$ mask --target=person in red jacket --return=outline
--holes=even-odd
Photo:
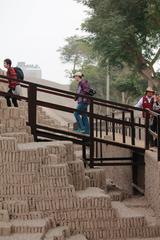
[[[12,61],[9,59],[5,59],[4,62],[4,66],[7,70],[7,77],[13,79],[17,79],[16,71],[15,70],[11,65],[12,65]],[[16,87],[20,84],[16,81],[12,80],[8,80],[8,89],[9,87],[8,93],[15,94],[16,94]],[[11,107],[11,100],[12,98],[12,102],[15,107],[18,107],[17,99],[14,97],[11,98],[10,96],[6,96],[7,106],[10,107]]]
[[[154,95],[155,91],[150,87],[149,86],[146,90],[146,91],[145,95],[141,98],[135,106],[136,107],[144,109],[148,109],[153,110],[153,106],[155,99],[154,100]],[[144,114],[143,117],[145,117]]]
[[[144,96],[142,97],[141,98],[135,106],[136,107],[144,109],[148,109],[153,110],[153,106],[155,101],[155,95],[154,97],[155,91],[150,87],[149,86],[146,90],[146,92]],[[143,117],[145,118],[147,115],[149,118],[149,125],[151,130],[153,130],[153,117],[152,115],[148,113],[148,114],[145,112],[143,112]],[[149,140],[150,146],[154,146],[155,144],[153,138],[153,136],[151,135],[149,135]]]

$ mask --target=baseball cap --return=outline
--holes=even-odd
[[[83,73],[81,72],[76,72],[73,76],[73,77],[77,76],[82,77],[83,75]]]

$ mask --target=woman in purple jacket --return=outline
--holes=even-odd
[[[88,134],[90,133],[89,120],[88,122],[87,112],[87,108],[89,104],[89,99],[84,97],[86,96],[84,95],[88,96],[89,86],[89,85],[88,81],[83,78],[85,76],[80,72],[76,72],[74,76],[75,80],[78,82],[77,93],[77,94],[81,94],[85,96],[83,97],[79,96],[76,98],[77,104],[77,110],[83,111],[85,113],[82,113],[78,111],[74,112],[74,116],[75,116],[77,122],[78,128],[76,131],[83,133]]]

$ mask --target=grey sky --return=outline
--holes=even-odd
[[[57,49],[65,44],[64,39],[73,35],[82,33],[78,30],[75,29],[80,28],[81,23],[86,16],[83,6],[77,3],[73,0],[0,0],[1,13],[0,16],[0,29],[1,33],[0,50],[0,67],[3,68],[3,59],[7,57],[12,59],[15,66],[18,61],[24,61],[29,64],[38,64],[42,69],[44,78],[60,83],[69,83],[69,79],[65,78],[65,70],[67,66],[61,63]]]

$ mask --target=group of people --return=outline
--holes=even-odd
[[[80,133],[89,134],[90,130],[89,123],[87,115],[87,110],[89,103],[89,99],[87,98],[88,94],[89,87],[89,83],[88,81],[84,79],[84,75],[80,72],[76,72],[73,77],[74,77],[78,84],[77,87],[77,94],[80,94],[84,96],[78,96],[74,99],[77,101],[77,111],[73,112],[77,123],[77,128],[74,130]],[[14,81],[14,79],[17,80],[17,74],[14,67],[12,67],[12,61],[9,59],[5,59],[4,62],[4,66],[7,70],[8,84],[8,93],[10,93],[6,95],[7,106],[10,107],[13,105],[14,107],[18,107],[18,103],[17,100],[16,95],[20,95],[21,90],[20,83],[19,81]]]
[[[75,120],[76,118],[77,128],[74,130],[80,133],[89,134],[90,134],[90,129],[87,112],[88,104],[89,106],[90,101],[88,97],[89,96],[88,92],[90,88],[89,86],[89,82],[84,78],[84,74],[80,72],[76,72],[73,77],[77,82],[77,97],[74,99],[77,101],[77,105],[76,110],[78,110],[74,112]],[[15,70],[16,69],[12,67],[12,61],[9,59],[5,59],[4,62],[4,66],[7,70],[7,75],[9,84],[8,85],[9,90],[8,90],[8,95],[6,95],[7,106],[10,107],[13,103],[14,107],[18,107],[18,105],[17,98],[13,96],[16,95],[20,95],[21,88],[20,87],[20,82],[18,81],[14,81],[14,79],[17,80],[17,75]],[[160,95],[156,94],[154,90],[150,87],[149,86],[146,90],[145,94],[138,102],[135,106],[136,107],[144,109],[149,109],[160,113]],[[150,115],[151,129],[156,132],[157,124],[157,119]],[[11,97],[9,94],[13,94]],[[145,117],[144,114],[143,117]],[[11,102],[12,99],[12,104]]]
[[[144,109],[148,109],[154,111],[158,113],[160,113],[160,95],[155,93],[155,91],[150,87],[149,86],[146,90],[145,94],[138,102],[135,106],[136,107]],[[149,114],[149,120],[150,129],[155,132],[157,132],[157,117],[155,117],[151,114]],[[150,137],[150,145],[152,145],[152,146],[156,145],[156,139],[154,142],[152,137]],[[143,113],[143,117],[145,117],[145,113]]]
[[[87,108],[89,104],[89,99],[84,97],[77,97],[77,110],[80,110],[74,113],[75,119],[76,117],[77,125],[78,127],[76,131],[83,133],[89,134],[89,124],[87,116]],[[148,87],[144,95],[138,102],[135,106],[136,107],[143,109],[147,109],[160,113],[160,95],[155,93],[155,91],[150,87]],[[80,94],[84,96],[88,95],[89,84],[87,80],[84,79],[84,75],[80,72],[77,72],[74,76],[75,80],[78,82],[77,93],[78,94]],[[155,117],[151,114],[149,114],[150,117],[149,122],[151,130],[155,132],[157,131],[157,118]],[[150,142],[151,146],[156,144],[156,139],[155,141],[151,140],[154,138],[150,137]],[[145,117],[145,113],[143,113],[143,117]],[[79,111],[83,111],[83,115],[81,112]]]

